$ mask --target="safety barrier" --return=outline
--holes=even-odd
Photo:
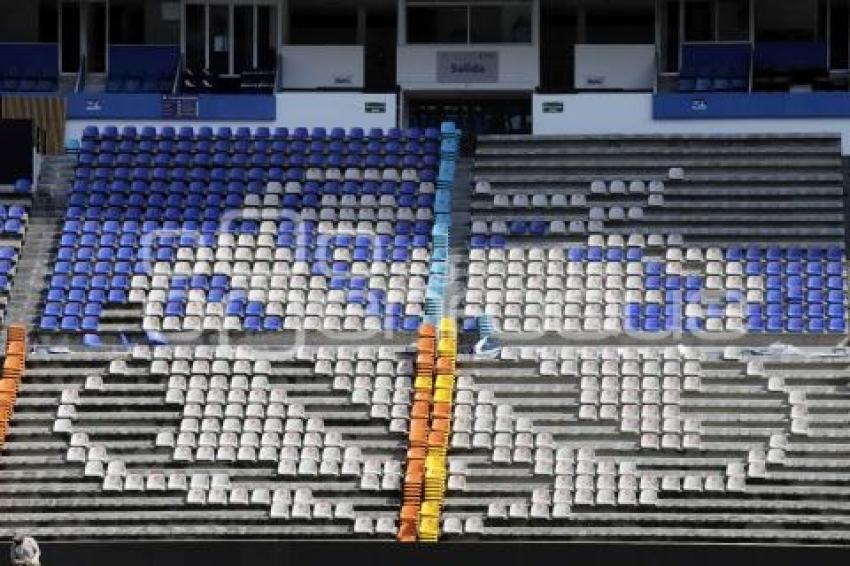
[[[5,443],[6,435],[14,412],[14,408],[21,380],[24,372],[26,352],[26,331],[24,325],[12,325],[7,328],[7,342],[2,374],[0,378],[0,449]]]

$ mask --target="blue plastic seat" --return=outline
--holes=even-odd
[[[743,253],[741,248],[737,247],[731,247],[727,249],[725,255],[727,261],[736,261],[734,262],[740,261],[743,257]]]
[[[600,262],[604,260],[604,252],[603,248],[596,246],[592,246],[587,248],[586,253],[586,260],[593,262]],[[570,258],[571,262],[573,260]]]
[[[747,317],[747,330],[751,332],[765,332],[765,320],[762,316],[758,315],[752,315]]]
[[[40,318],[39,327],[40,331],[55,331],[59,329],[59,319],[55,316],[49,315],[45,315]]]
[[[382,327],[385,332],[398,332],[401,328],[401,321],[400,317],[396,316],[384,316],[383,323]]]
[[[257,316],[246,316],[243,322],[243,326],[246,331],[251,332],[259,332],[262,328],[261,317]]]

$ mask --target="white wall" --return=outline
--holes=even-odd
[[[153,126],[159,128],[165,126],[209,126],[215,128],[222,126],[238,127],[242,126],[252,128],[285,126],[290,128],[299,126],[310,127],[342,127],[348,129],[355,127],[369,128],[378,127],[386,129],[397,126],[397,96],[393,94],[368,94],[353,92],[287,92],[276,94],[276,121],[177,121],[143,120],[120,121],[114,120],[67,120],[66,125],[66,139],[80,139],[84,128],[89,125],[105,126],[112,125],[121,128],[127,125],[138,127]],[[366,102],[373,103],[383,103],[386,108],[386,113],[366,113]]]
[[[655,76],[655,45],[610,45],[577,44],[575,50],[574,83],[577,89],[598,90],[614,89],[631,90],[653,90]]]
[[[397,81],[404,90],[531,90],[537,87],[539,80],[539,72],[538,49],[536,45],[399,45],[397,51]],[[494,82],[454,83],[437,83],[437,52],[467,52],[498,52],[498,80]]]
[[[346,88],[362,89],[364,85],[365,51],[364,46],[354,45],[286,45],[281,48],[282,58],[282,79],[283,87],[289,89]]]
[[[539,135],[672,134],[770,134],[795,133],[842,134],[842,154],[850,156],[850,119],[754,119],[654,120],[652,116],[652,93],[588,93],[567,95],[533,95],[533,134]],[[542,113],[543,102],[563,102],[564,113]]]
[[[343,92],[284,92],[276,95],[277,105],[277,116],[276,125],[312,127],[316,126],[349,128],[354,127],[368,128],[372,127],[389,128],[397,126],[397,96],[393,93],[378,93],[374,94]],[[386,108],[386,113],[366,113],[366,103],[383,103]]]

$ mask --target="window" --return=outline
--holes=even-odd
[[[253,35],[254,25],[254,6],[238,5],[234,7],[234,71],[237,73],[254,68],[253,61],[254,52],[253,45],[254,39]]]
[[[775,4],[763,0],[759,0],[757,6],[756,41],[812,41],[818,38],[818,0],[796,0],[792,2],[784,3],[781,10],[775,8]]]
[[[109,23],[110,43],[117,44],[140,44],[145,43],[145,17],[143,0],[111,0],[109,12]]]
[[[39,7],[39,13],[38,26],[39,30],[38,41],[45,43],[54,43],[58,42],[58,6],[56,2],[51,0],[41,0]]]
[[[208,39],[209,59],[208,66],[211,72],[218,74],[229,74],[230,37],[230,28],[229,23],[230,7],[226,5],[209,5],[209,28]]]
[[[717,7],[717,20],[718,24],[717,39],[721,41],[745,41],[749,39],[750,31],[750,8],[748,0],[718,0]]]
[[[848,46],[850,46],[850,36],[848,36],[848,23],[850,23],[850,10],[848,10],[848,0],[832,0],[831,5],[830,24],[831,28],[830,32],[830,69],[848,69],[850,66],[850,53],[848,53]]]
[[[531,27],[530,14],[527,8],[521,5],[506,5],[504,6],[490,6],[472,7],[470,11],[471,37],[471,43],[531,43]]]
[[[62,72],[67,73],[78,73],[81,60],[80,31],[81,17],[80,6],[77,2],[69,1],[63,1],[61,5],[61,37],[62,41],[61,50],[61,55],[62,59],[61,64]]]
[[[585,22],[586,32],[586,42],[592,44],[654,44],[654,34],[655,28],[654,13],[651,5],[644,8],[621,6],[615,10],[587,8]]]
[[[261,4],[194,1],[186,4],[186,38],[185,51],[187,68],[196,69],[206,68],[218,75],[239,74],[256,68],[266,71],[275,70],[277,58],[277,8],[269,3]]]
[[[257,40],[257,68],[267,70],[275,69],[277,62],[277,34],[276,21],[277,23],[276,8],[273,6],[257,6],[257,28],[256,32]]]
[[[187,67],[194,69],[200,69],[206,67],[206,6],[195,4],[188,4],[186,7],[186,43],[185,50]]]
[[[97,73],[104,73],[106,69],[106,7],[105,2],[89,2],[87,9],[87,71]]]
[[[526,2],[502,3],[438,5],[418,4],[409,5],[407,11],[407,42],[414,44],[441,44],[531,43],[532,39],[531,4]]]
[[[662,21],[660,27],[661,32],[660,45],[660,51],[662,58],[662,66],[663,72],[678,72],[679,68],[680,26],[680,11],[681,5],[678,0],[672,0],[663,5],[661,15]]]
[[[667,73],[676,73],[679,69],[679,52],[682,42],[722,42],[727,41],[738,42],[750,40],[750,13],[752,0],[663,0],[659,5],[658,41],[662,72]]]
[[[290,35],[287,39],[288,43],[298,45],[349,45],[357,43],[357,8],[351,3],[334,4],[332,10],[324,9],[322,5],[316,7],[315,2],[292,2],[290,9]]]
[[[703,1],[693,1],[685,2],[684,40],[689,42],[694,41],[712,41],[715,39],[714,26],[713,0],[707,0]]]
[[[407,18],[407,34],[409,43],[468,43],[468,20],[467,7],[446,7],[412,6],[408,9]]]

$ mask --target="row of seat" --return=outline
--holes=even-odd
[[[504,322],[508,331],[559,331],[582,328],[594,331],[659,331],[663,330],[781,332],[843,332],[846,327],[843,250],[839,248],[712,248],[707,249],[670,247],[659,249],[662,257],[639,245],[627,247],[605,247],[606,238],[596,236],[588,239],[588,246],[563,248],[518,247],[474,248],[470,251],[464,328],[475,331],[479,316],[486,314],[497,324]],[[622,236],[608,237],[609,242],[622,245],[626,243]]]
[[[133,167],[79,167],[75,173],[75,181],[169,182],[218,182],[222,183],[239,182],[243,183],[250,182],[260,183],[264,181],[297,182],[330,180],[359,182],[364,181],[417,181],[434,182],[433,172],[428,167],[435,167],[430,159],[421,161],[415,156],[389,156],[382,162],[380,156],[373,159],[349,156],[344,163],[333,164],[319,156],[316,162],[300,162],[297,167],[286,163],[285,157],[271,156],[280,162],[274,162],[265,156],[246,157],[239,163],[226,159],[215,165],[211,159],[198,166],[189,164],[172,168],[143,166]],[[320,172],[321,168],[329,168],[327,174]]]
[[[358,140],[433,141],[440,141],[440,130],[436,128],[411,128],[404,130],[397,128],[390,128],[385,131],[381,128],[371,128],[367,131],[356,127],[352,129],[315,127],[311,129],[300,127],[293,128],[281,127],[274,128],[260,127],[253,129],[246,127],[233,128],[225,126],[215,128],[203,126],[196,129],[190,126],[185,126],[178,128],[167,126],[158,129],[150,126],[139,128],[132,126],[119,127],[107,125],[102,127],[94,126],[85,126],[81,137],[82,141],[93,140],[110,140],[114,141],[129,140],[212,140],[224,139],[247,140],[254,139],[330,141]]]
[[[317,140],[308,142],[299,140],[291,141],[267,139],[217,140],[188,140],[176,141],[165,139],[157,141],[124,139],[123,141],[103,140],[99,141],[87,140],[80,145],[79,155],[82,163],[103,161],[105,167],[121,160],[120,156],[127,160],[141,164],[152,161],[154,154],[168,163],[168,158],[180,161],[177,156],[184,155],[191,159],[203,154],[220,155],[286,154],[291,157],[297,155],[304,157],[315,155],[394,155],[409,154],[413,155],[436,154],[440,149],[437,141],[422,142],[415,140],[405,141],[325,141]]]

